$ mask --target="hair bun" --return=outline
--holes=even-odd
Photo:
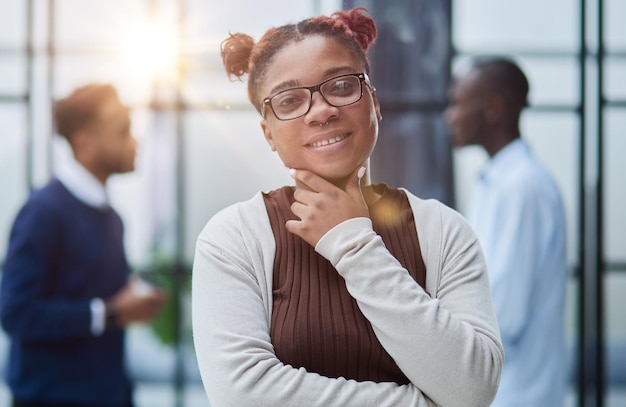
[[[240,79],[243,75],[248,73],[250,57],[254,44],[254,40],[250,35],[239,33],[231,34],[220,44],[222,60],[227,73],[231,78],[234,76]]]
[[[366,53],[370,46],[374,44],[377,37],[377,31],[376,24],[366,8],[360,7],[345,11],[333,13],[332,17],[343,22],[348,28],[355,39]]]

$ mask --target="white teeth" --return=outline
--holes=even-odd
[[[316,142],[311,144],[311,146],[316,147],[328,145],[333,144],[342,140],[346,138],[348,136],[346,135],[342,135],[335,137],[328,140],[324,140]]]

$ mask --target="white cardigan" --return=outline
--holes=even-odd
[[[472,230],[458,213],[435,200],[421,200],[405,190],[413,210],[422,254],[427,269],[426,293],[389,252],[367,218],[356,218],[341,223],[324,235],[315,250],[329,260],[345,280],[349,291],[372,326],[380,342],[412,383],[407,385],[391,383],[359,382],[342,378],[330,378],[282,363],[275,355],[269,334],[272,311],[272,280],[275,250],[275,242],[261,192],[251,199],[226,208],[214,216],[199,235],[193,267],[192,288],[192,319],[194,340],[201,376],[212,407],[230,406],[325,407],[488,406],[496,394],[504,356],[491,299],[486,266],[480,246]]]

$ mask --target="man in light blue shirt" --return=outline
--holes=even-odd
[[[558,407],[563,405],[567,377],[564,332],[564,307],[567,272],[565,251],[566,233],[564,209],[559,191],[550,174],[532,153],[527,143],[520,137],[519,120],[521,112],[527,104],[528,82],[524,74],[516,64],[507,59],[491,59],[476,62],[469,72],[455,81],[450,93],[450,103],[445,113],[454,146],[480,145],[485,149],[490,159],[480,175],[468,216],[468,220],[475,230],[485,253],[489,272],[493,297],[505,353],[505,359],[499,390],[492,406],[503,407]]]

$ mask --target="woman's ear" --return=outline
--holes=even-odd
[[[371,91],[372,99],[374,104],[377,120],[380,121],[382,120],[382,115],[380,110],[380,106],[379,102],[377,98],[376,90],[374,87],[370,87]]]
[[[265,119],[263,119],[260,123],[264,136],[270,147],[272,151],[276,151],[272,135],[272,133]]]

